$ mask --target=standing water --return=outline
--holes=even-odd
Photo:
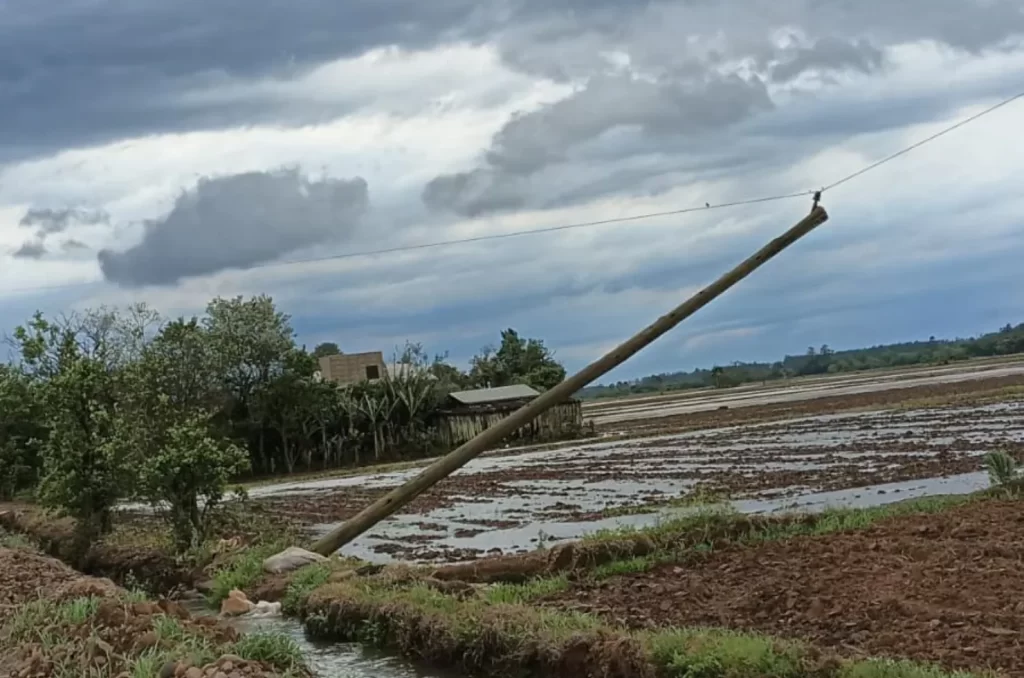
[[[452,675],[424,670],[398,658],[370,651],[357,644],[321,642],[314,642],[306,637],[302,624],[298,620],[277,615],[245,616],[224,620],[243,634],[273,633],[291,638],[301,650],[307,666],[317,678],[452,678]],[[213,616],[213,612],[198,601],[188,607],[193,614]]]

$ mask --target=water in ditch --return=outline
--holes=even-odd
[[[316,678],[455,678],[454,674],[424,669],[399,658],[372,651],[357,644],[320,642],[314,642],[306,637],[302,624],[298,620],[277,615],[269,616],[240,617],[224,621],[244,634],[273,633],[289,637],[299,646],[309,668]],[[214,615],[212,611],[199,601],[187,605],[194,615]]]

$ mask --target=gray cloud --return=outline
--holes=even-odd
[[[350,233],[368,207],[368,186],[362,178],[309,180],[296,169],[275,172],[254,172],[215,178],[202,178],[195,188],[182,194],[168,215],[147,223],[141,243],[122,252],[103,250],[97,254],[105,279],[126,287],[173,284],[184,278],[205,275],[232,268],[245,268],[275,259],[303,247],[338,239]]]
[[[883,62],[883,52],[866,40],[849,41],[831,36],[816,41],[813,45],[796,49],[788,57],[771,67],[771,77],[777,81],[790,80],[809,70],[819,70],[832,71],[853,70],[869,73],[881,67]]]
[[[12,256],[17,258],[34,259],[40,259],[48,252],[41,241],[28,241],[23,244],[17,249],[13,251]]]
[[[928,40],[974,52],[995,47],[1024,32],[1024,8],[1019,0],[903,0],[897,4],[886,0],[862,0],[858,2],[822,2],[818,0],[673,0],[639,3],[624,1],[603,4],[602,11],[523,13],[518,23],[494,34],[506,62],[527,72],[563,79],[580,78],[609,67],[605,54],[612,50],[629,54],[631,66],[655,73],[670,71],[695,59],[712,64],[753,57],[760,64],[787,58],[793,47],[779,45],[774,38],[781,31],[802,35],[811,43],[841,34],[853,42],[866,40],[880,50],[907,41]]]
[[[67,239],[61,246],[63,251],[67,252],[78,251],[89,249],[87,245],[84,243],[75,239]]]
[[[452,211],[466,216],[473,217],[490,212],[522,208],[526,203],[525,191],[521,179],[513,177],[505,177],[500,181],[495,172],[485,169],[477,169],[472,171],[440,176],[428,182],[423,191],[422,198],[425,205],[432,210],[443,211]]]
[[[700,81],[667,80],[655,82],[619,75],[595,77],[583,88],[570,96],[532,112],[515,116],[495,135],[484,159],[484,166],[468,172],[437,177],[428,183],[423,192],[424,203],[431,208],[471,216],[486,212],[520,207],[525,203],[523,179],[548,167],[568,160],[572,151],[607,134],[619,131],[637,131],[643,136],[658,139],[692,135],[724,128],[773,106],[764,83],[758,78],[743,79],[736,75],[711,77]]]
[[[29,208],[18,224],[23,227],[36,227],[40,237],[65,231],[72,223],[78,223],[84,225],[92,225],[109,223],[109,215],[102,209],[75,208]]]
[[[297,0],[287,3],[261,1],[243,13],[232,3],[210,3],[199,0],[140,0],[130,3],[2,3],[0,13],[0,162],[65,148],[166,131],[221,128],[258,123],[308,124],[344,114],[351,104],[282,106],[277,102],[231,101],[185,102],[182,94],[248,78],[293,78],[322,63],[390,44],[419,49],[458,39],[496,43],[509,64],[525,71],[561,78],[587,77],[607,70],[606,51],[621,50],[640,68],[664,73],[694,60],[716,64],[721,58],[757,57],[758,62],[786,56],[768,38],[782,27],[802,30],[811,41],[840,33],[854,40],[867,39],[880,50],[904,40],[931,39],[962,49],[978,50],[997,45],[1024,30],[1020,0],[871,0],[825,3],[815,0],[674,0],[670,1],[582,0]]]

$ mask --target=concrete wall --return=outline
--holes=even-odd
[[[385,378],[387,371],[382,352],[373,352],[350,354],[339,354],[320,358],[319,362],[321,374],[324,380],[344,385],[356,383],[375,378]],[[376,368],[376,377],[372,376],[373,368]],[[367,368],[371,368],[369,374]]]

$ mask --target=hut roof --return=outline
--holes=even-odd
[[[539,395],[538,391],[525,384],[514,385],[492,388],[478,389],[466,391],[454,392],[449,395],[451,399],[462,405],[476,405],[532,398]]]

